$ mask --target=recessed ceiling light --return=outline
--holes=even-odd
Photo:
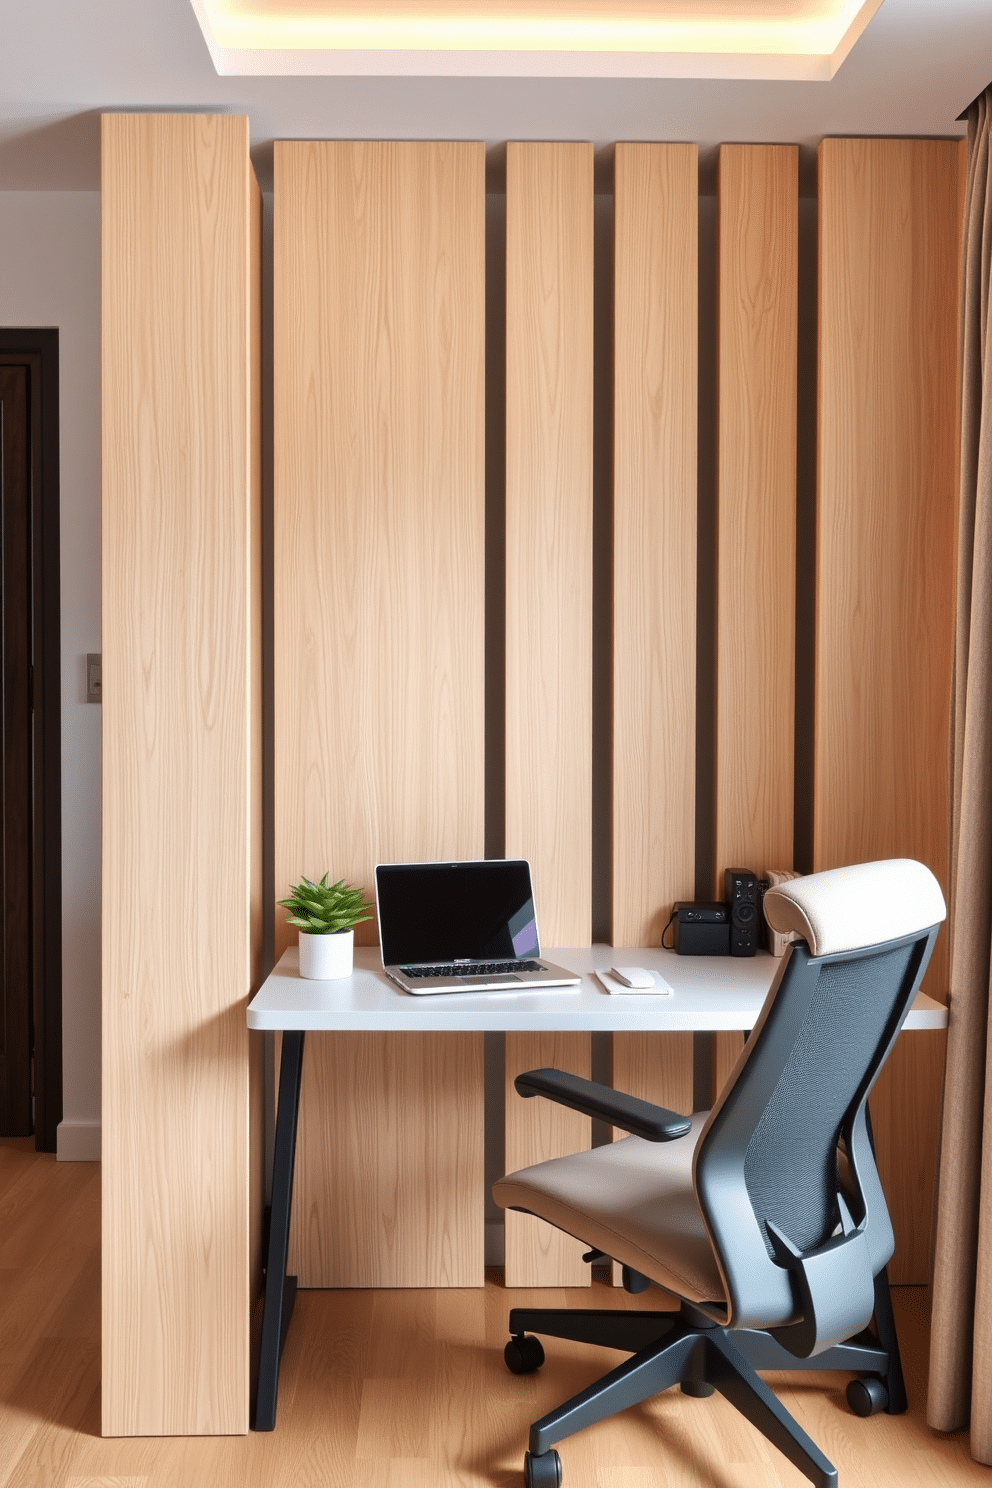
[[[557,57],[560,71],[619,75],[831,77],[883,0],[628,0],[622,5],[596,0],[501,0],[495,9],[456,0],[387,0],[362,6],[354,0],[191,0],[218,72],[226,73],[444,72],[527,73],[546,71],[545,58]]]

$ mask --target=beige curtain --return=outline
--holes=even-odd
[[[970,109],[961,302],[962,398],[960,528],[953,732],[950,1006],[934,1262],[933,1317],[928,1420],[936,1430],[952,1431],[970,1424],[972,1453],[979,1461],[992,1464],[992,1056],[990,1019],[992,936],[992,338],[989,315],[992,286],[992,86]]]

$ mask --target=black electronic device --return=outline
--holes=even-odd
[[[672,919],[674,923],[674,948],[680,955],[728,955],[730,950],[730,924],[727,905],[717,902],[680,902],[673,906]]]
[[[758,881],[756,875],[749,870],[733,868],[725,870],[725,899],[730,921],[730,954],[734,956],[753,956],[757,949],[760,924],[760,910]]]

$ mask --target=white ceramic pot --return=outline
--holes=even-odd
[[[331,934],[313,934],[301,931],[299,935],[299,967],[301,978],[323,980],[349,977],[353,970],[354,930],[349,930]]]

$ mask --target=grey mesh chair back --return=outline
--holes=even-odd
[[[873,1279],[893,1254],[893,1232],[873,1156],[866,1114],[867,1097],[909,1011],[931,953],[944,910],[939,890],[925,868],[913,864],[937,889],[879,918],[890,927],[930,919],[880,943],[816,954],[805,942],[794,946],[698,1143],[694,1169],[696,1193],[724,1279],[731,1326],[782,1329],[781,1340],[798,1355],[817,1353],[866,1326],[873,1312]],[[802,925],[812,942],[830,946],[851,938],[842,902],[818,926]],[[798,882],[778,903],[790,928],[796,928]],[[850,894],[859,894],[858,870],[836,870],[851,876]]]

